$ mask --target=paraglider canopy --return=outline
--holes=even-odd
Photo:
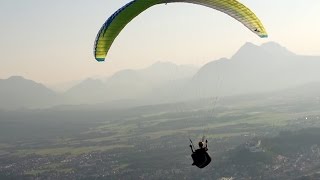
[[[268,36],[265,29],[260,21],[252,11],[248,8],[236,0],[133,0],[118,10],[111,16],[108,19],[101,28],[96,38],[94,48],[94,53],[96,61],[104,61],[111,46],[114,41],[123,28],[133,19],[141,13],[147,9],[155,5],[160,4],[175,3],[175,2],[196,4],[206,6],[210,8],[215,9],[229,15],[241,23],[254,33],[263,38]]]

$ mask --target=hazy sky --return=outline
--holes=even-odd
[[[258,44],[270,41],[274,41],[299,54],[320,55],[320,25],[319,21],[320,15],[320,0],[242,0],[263,22],[270,36],[268,39],[260,39],[239,23],[225,14],[205,7],[188,4],[178,4],[158,5],[146,11],[128,25],[116,40],[109,52],[108,62],[102,63],[96,62],[93,56],[93,44],[97,33],[104,21],[115,11],[129,1],[129,0],[36,0],[0,0],[0,78],[6,78],[13,75],[21,75],[27,78],[47,84],[53,84],[95,76],[107,76],[121,69],[132,69],[145,67],[157,61],[169,61],[179,64],[201,64],[223,57],[230,57],[246,42],[252,42]]]

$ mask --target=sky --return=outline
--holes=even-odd
[[[224,57],[230,58],[245,42],[251,42],[258,45],[271,41],[276,42],[298,54],[309,55],[320,55],[320,25],[319,21],[320,15],[320,0],[241,0],[241,2],[250,8],[262,21],[269,35],[269,39],[261,39],[238,22],[223,13],[198,5],[179,3],[154,6],[143,13],[127,25],[117,38],[110,50],[107,62],[100,63],[95,61],[93,54],[93,44],[98,31],[107,18],[130,0],[47,0],[0,0],[0,79],[4,79],[14,75],[18,75],[48,85],[52,85],[94,77],[107,77],[122,69],[137,69],[144,68],[158,61],[168,61],[178,64],[193,64],[200,66],[208,62]]]

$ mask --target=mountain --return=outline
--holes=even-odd
[[[157,62],[149,67],[142,70],[141,70],[140,74],[143,76],[148,79],[148,81],[154,82],[155,80],[159,82],[165,83],[166,82],[171,81],[188,78],[192,77],[196,72],[199,69],[195,67],[190,65],[177,65],[170,62]]]
[[[145,97],[153,97],[158,89],[162,89],[162,87],[167,87],[169,83],[183,79],[190,78],[196,73],[198,69],[196,67],[184,65],[178,65],[168,62],[158,62],[144,69],[136,70],[123,70],[116,73],[104,81],[95,79],[88,79],[80,83],[69,90],[64,94],[64,98],[67,104],[88,104],[102,103],[108,101],[118,101],[129,100],[131,101],[140,100],[144,101]]]
[[[247,43],[239,49],[239,51],[230,59],[222,59],[208,63],[200,69],[190,82],[187,89],[191,89],[188,94],[201,90],[201,96],[213,96],[217,95],[228,96],[243,94],[260,93],[274,91],[313,82],[320,82],[320,57],[306,56],[297,55],[276,43],[271,42],[258,46],[251,43]]]
[[[63,95],[63,100],[62,104],[87,104],[91,102],[100,103],[101,95],[103,95],[105,87],[104,83],[101,80],[89,78],[83,81],[82,81],[61,95],[62,97]]]
[[[244,44],[230,59],[223,58],[218,60],[212,61],[202,67],[196,72],[196,68],[188,66],[180,66],[167,62],[158,62],[144,69],[138,70],[124,70],[116,73],[104,82],[101,81],[94,84],[84,81],[67,92],[69,98],[73,96],[73,103],[92,103],[114,102],[139,101],[139,104],[147,104],[168,103],[215,96],[230,96],[257,93],[263,93],[277,91],[297,86],[314,82],[320,82],[320,57],[304,56],[298,55],[290,51],[284,47],[274,42],[269,42],[259,46],[249,43]]]
[[[57,94],[51,90],[40,84],[20,77],[14,77],[4,80],[0,80],[0,109],[29,108],[42,108],[57,105],[85,105],[96,104],[101,107],[126,107],[131,106],[178,102],[192,100],[207,97],[245,95],[274,92],[281,91],[280,96],[284,94],[300,96],[308,95],[319,97],[320,87],[316,84],[320,82],[320,57],[316,56],[308,56],[298,55],[292,52],[278,44],[273,42],[269,42],[258,46],[251,43],[246,43],[229,59],[224,58],[210,62],[203,66],[199,69],[195,67],[183,65],[178,65],[168,62],[158,62],[146,68],[138,70],[121,70],[105,80],[90,78],[82,81],[65,92]]]
[[[58,95],[43,85],[30,80],[25,79],[19,76],[13,76],[7,79],[0,79],[0,109],[6,109],[29,108],[41,108],[48,107],[54,105],[58,103]]]

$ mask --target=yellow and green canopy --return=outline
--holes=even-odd
[[[133,19],[141,13],[147,9],[153,6],[158,4],[171,3],[189,3],[201,5],[206,6],[210,8],[215,9],[229,15],[241,23],[254,33],[263,38],[268,36],[265,29],[260,21],[257,17],[252,11],[237,0],[133,0],[118,10],[111,16],[108,19],[101,28],[99,32],[95,41],[94,50],[94,54],[97,61],[104,61],[111,46],[113,42],[124,27]]]

